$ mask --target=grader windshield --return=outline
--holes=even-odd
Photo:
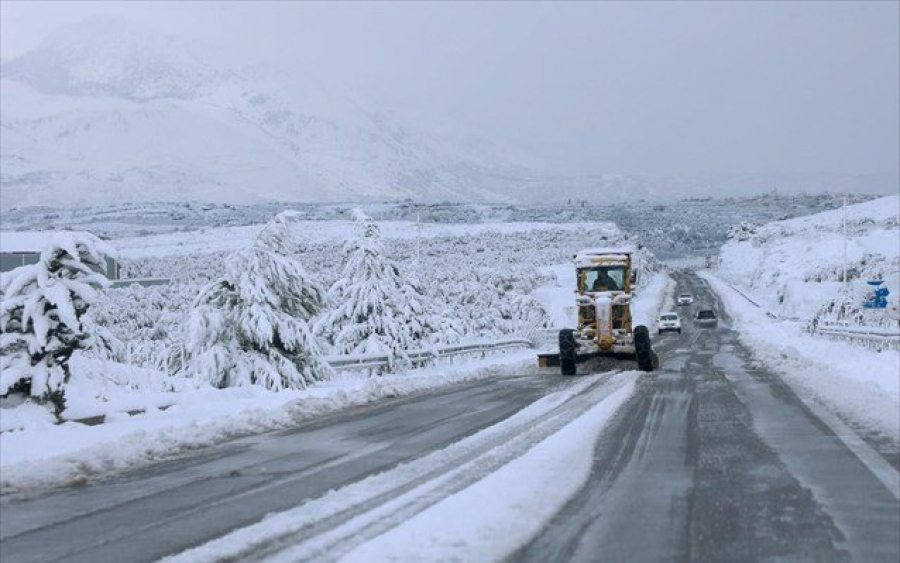
[[[626,288],[625,284],[626,278],[626,266],[596,266],[598,267],[585,268],[579,269],[580,293],[590,292],[613,291],[624,291]]]

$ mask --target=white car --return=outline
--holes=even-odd
[[[678,305],[689,305],[693,303],[694,299],[690,293],[683,293],[678,296],[677,301]]]
[[[674,312],[667,312],[661,314],[658,320],[658,334],[669,331],[681,333],[682,331],[681,321],[678,314]]]

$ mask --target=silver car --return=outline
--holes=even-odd
[[[717,326],[717,317],[715,313],[712,309],[699,309],[696,314],[694,320],[695,325],[702,327],[713,328]]]

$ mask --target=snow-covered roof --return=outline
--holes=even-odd
[[[603,255],[614,254],[625,255],[637,253],[637,248],[633,246],[620,246],[618,247],[605,247],[586,249],[582,250],[577,253],[577,256],[584,256]]]
[[[54,238],[62,232],[77,232],[75,231],[2,231],[0,234],[0,252],[41,252],[48,247]]]
[[[617,247],[595,248],[582,250],[575,255],[574,261],[577,268],[592,267],[600,263],[607,264],[618,264],[622,265],[626,264],[630,256],[638,252],[635,246],[621,246]]]

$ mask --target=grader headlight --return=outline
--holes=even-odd
[[[579,306],[579,317],[582,323],[593,323],[596,319],[596,312],[595,308],[593,304]]]

